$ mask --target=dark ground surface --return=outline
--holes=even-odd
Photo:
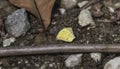
[[[12,45],[10,46],[26,46],[31,45],[31,46],[43,44],[60,44],[65,43],[61,41],[57,41],[55,38],[56,35],[59,31],[60,30],[65,27],[72,27],[75,34],[76,38],[73,42],[73,44],[79,43],[80,44],[115,44],[120,42],[120,25],[113,23],[105,23],[97,22],[97,18],[94,18],[95,22],[96,20],[96,27],[89,30],[87,30],[87,27],[82,28],[77,22],[78,22],[78,20],[77,18],[80,11],[78,7],[68,10],[66,15],[63,15],[59,14],[58,10],[54,10],[57,12],[53,12],[52,17],[52,22],[49,28],[48,34],[47,37],[44,35],[42,27],[36,19],[37,18],[33,17],[29,12],[28,14],[31,25],[31,29],[29,30],[25,36],[20,36],[22,37],[17,38],[16,42]],[[103,69],[104,64],[112,58],[113,58],[120,55],[118,54],[102,54],[102,59],[101,61],[97,63],[91,58],[90,57],[89,53],[85,53],[83,57],[82,56],[82,61],[81,65],[76,66],[73,68],[67,68],[64,63],[65,59],[71,54],[62,54],[44,55],[40,55],[22,56],[5,57],[1,57],[0,60],[0,68],[5,69],[82,69],[83,66],[83,69]],[[3,20],[5,20],[7,16],[8,15],[17,9],[19,9],[13,6],[5,0],[0,0],[0,15]],[[0,40],[2,44],[2,39],[0,39]],[[100,19],[102,19],[101,17]]]

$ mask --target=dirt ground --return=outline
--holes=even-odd
[[[95,18],[94,16],[94,20],[96,23],[96,27],[88,30],[88,26],[86,27],[81,27],[78,23],[77,24],[78,20],[77,18],[80,12],[80,9],[77,7],[70,9],[65,12],[67,12],[66,15],[61,15],[59,12],[58,8],[59,8],[58,4],[56,4],[53,10],[52,16],[52,20],[51,24],[47,33],[48,34],[47,37],[43,31],[43,27],[42,26],[33,15],[28,12],[29,20],[31,24],[31,28],[27,33],[25,36],[22,36],[16,39],[16,42],[10,46],[33,46],[37,45],[38,46],[41,44],[65,44],[65,42],[61,41],[57,41],[55,37],[60,30],[65,27],[72,27],[76,38],[73,42],[73,44],[77,44],[75,43],[82,44],[116,44],[120,43],[120,25],[115,23],[107,23],[96,21],[99,19],[104,19],[104,17],[99,18]],[[91,58],[90,57],[89,53],[84,53],[84,55],[82,58],[82,63],[79,65],[72,68],[67,68],[64,63],[66,59],[70,54],[62,54],[44,55],[38,55],[22,56],[4,57],[0,57],[0,69],[83,69],[103,69],[104,66],[106,62],[113,58],[117,56],[119,56],[119,54],[109,53],[111,54],[103,53],[102,55],[102,59],[101,61],[97,63]],[[4,23],[4,21],[9,14],[18,9],[18,8],[12,5],[6,0],[0,0],[0,16],[3,20]],[[0,45],[2,48],[2,40],[0,37]],[[105,9],[104,12],[107,12]]]

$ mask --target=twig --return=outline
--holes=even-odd
[[[75,44],[77,45],[70,44],[66,44],[62,45],[63,44],[59,45],[58,44],[56,45],[47,45],[35,46],[31,46],[17,47],[12,47],[0,48],[0,54],[1,58],[3,56],[9,56],[22,55],[26,55],[41,54],[51,54],[55,53],[53,54],[65,53],[63,54],[68,53],[74,53],[85,52],[89,53],[87,52],[100,52],[105,53],[103,52],[107,53],[111,52],[116,53],[120,53],[120,44],[115,44],[117,45],[111,44],[106,44],[108,45],[104,44],[97,44],[93,45],[95,44],[89,45],[79,45]]]
[[[81,8],[80,10],[86,9],[88,7],[100,1],[98,0],[91,0],[82,7]]]

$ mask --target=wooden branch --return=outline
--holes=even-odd
[[[113,53],[120,53],[120,44],[115,44],[117,45],[112,44],[114,45],[110,44],[105,45],[107,44],[97,44],[93,45],[95,44],[89,45],[79,45],[75,44],[77,45],[69,44],[62,45],[62,44],[60,45],[48,45],[34,46],[27,46],[21,47],[15,46],[17,47],[12,47],[0,48],[0,54],[1,58],[3,56],[11,56],[22,55],[26,55],[41,54],[56,54],[65,53],[63,54],[67,53],[65,54],[70,53],[78,53],[83,52],[81,53],[86,52],[86,53],[95,52],[108,53],[112,52]]]

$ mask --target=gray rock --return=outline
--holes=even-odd
[[[79,65],[80,61],[81,63],[82,57],[83,54],[76,54],[74,55],[70,55],[65,61],[66,68],[67,67],[73,67],[77,65]]]
[[[27,18],[27,14],[25,9],[20,9],[14,12],[10,15],[8,16],[5,22],[5,27],[8,34],[14,36],[14,37],[18,37],[25,34],[30,28],[30,24]]]
[[[104,69],[120,69],[120,57],[116,57],[110,60],[105,64]]]
[[[79,25],[82,25],[80,26],[84,27],[88,25],[95,26],[95,23],[92,17],[91,12],[87,9],[85,9],[81,11],[78,17],[78,21]]]

